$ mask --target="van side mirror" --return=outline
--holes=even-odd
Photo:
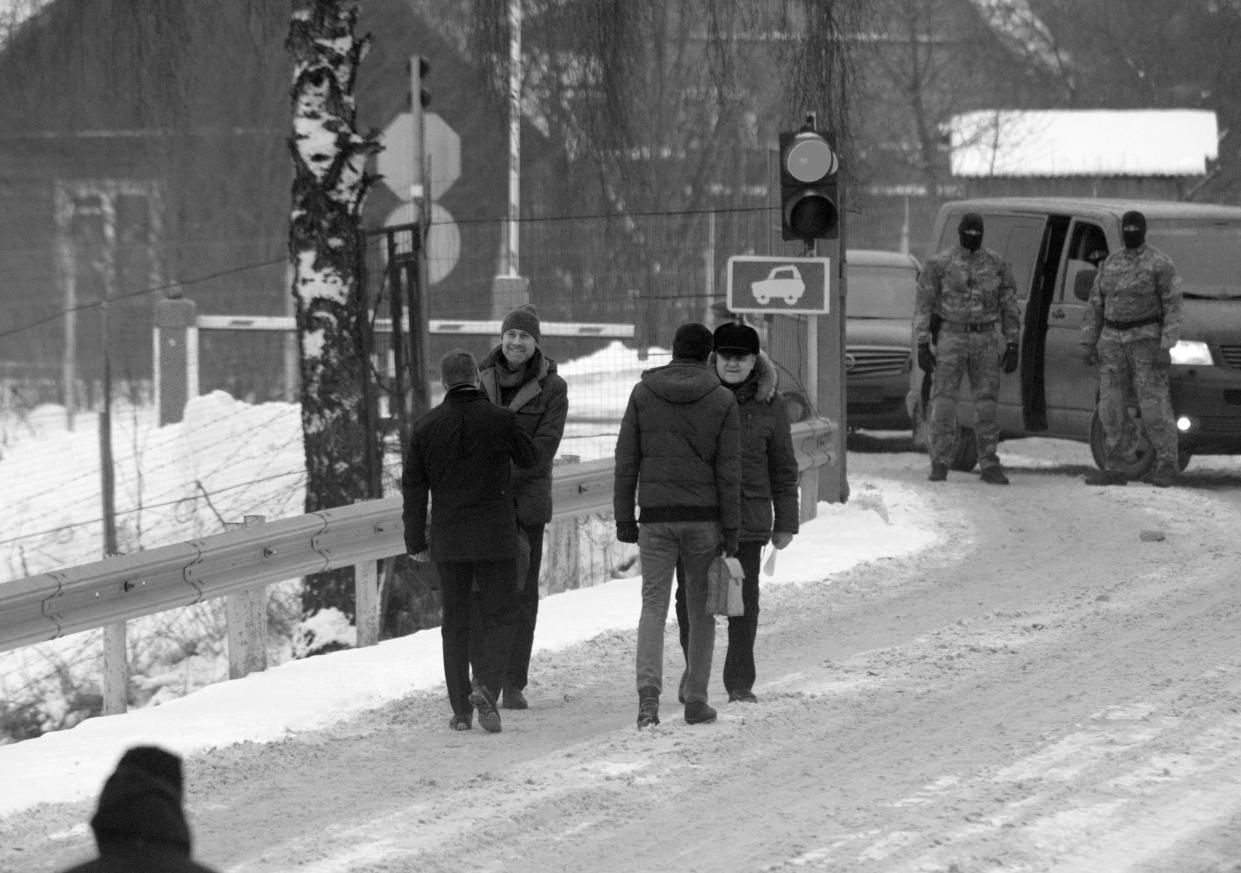
[[[1084,302],[1089,300],[1090,294],[1097,273],[1097,269],[1087,268],[1075,273],[1073,290],[1074,296],[1079,300]]]

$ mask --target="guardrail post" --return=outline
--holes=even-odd
[[[240,593],[225,596],[228,647],[229,679],[241,678],[251,673],[264,671],[267,666],[267,619],[266,614],[267,586],[259,586]],[[263,523],[266,517],[258,515],[246,515],[243,524],[231,523],[225,526],[231,529]]]
[[[127,710],[128,684],[127,641],[127,626],[125,621],[105,626],[104,631],[102,684],[102,715],[124,714]]]
[[[124,714],[127,710],[128,696],[127,627],[125,620],[117,623],[104,626],[102,677],[101,678],[102,715]],[[118,557],[120,553],[109,553],[104,556],[105,560],[111,558]]]
[[[578,587],[577,580],[580,567],[580,518],[572,517],[553,521],[549,526],[540,582],[548,594],[556,593]],[[579,455],[562,455],[553,460],[554,467],[581,462]]]
[[[381,621],[379,579],[376,560],[367,560],[354,565],[355,587],[355,605],[356,643],[359,648],[378,644]],[[358,499],[355,503],[365,502],[366,499]]]

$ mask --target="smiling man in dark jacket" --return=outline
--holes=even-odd
[[[480,386],[493,403],[513,410],[524,429],[532,436],[541,453],[538,463],[526,469],[513,470],[513,493],[518,522],[529,544],[529,557],[523,579],[519,577],[513,646],[506,669],[502,695],[503,708],[527,709],[525,694],[539,606],[539,584],[545,527],[552,517],[551,487],[553,462],[563,435],[568,410],[567,385],[557,373],[557,362],[545,356],[541,348],[541,324],[535,309],[527,303],[510,311],[501,324],[501,342],[480,362]]]
[[[740,423],[735,396],[706,365],[714,343],[711,331],[700,323],[688,323],[676,329],[670,364],[644,372],[630,395],[615,449],[614,512],[619,541],[638,543],[643,576],[641,615],[638,630],[636,669],[639,700],[638,728],[657,726],[662,677],[664,635],[675,567],[680,559],[686,572],[690,622],[684,717],[690,724],[714,721],[717,712],[707,704],[716,621],[706,608],[708,567],[721,550],[732,556],[738,549],[741,474]]]
[[[512,410],[493,405],[478,387],[478,371],[474,356],[458,348],[445,354],[440,365],[446,394],[442,403],[415,422],[402,476],[404,534],[407,551],[418,560],[435,560],[441,582],[443,655],[446,685],[454,714],[449,724],[456,731],[470,728],[475,707],[482,727],[493,733],[502,729],[496,705],[513,637],[518,547],[518,532],[510,481],[512,464],[529,468],[541,455]],[[479,686],[472,692],[470,683],[471,591],[478,584],[482,651],[475,654]],[[428,496],[434,501],[428,534]]]

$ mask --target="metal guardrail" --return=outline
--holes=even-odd
[[[233,530],[216,535],[0,583],[0,652],[236,593],[262,585],[404,553],[401,497],[390,497]],[[553,471],[554,521],[612,510],[613,460],[600,460],[556,467]],[[792,437],[801,472],[823,465],[831,460],[836,426],[824,419],[794,424]]]

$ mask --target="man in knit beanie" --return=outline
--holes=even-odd
[[[721,550],[732,556],[737,552],[741,509],[741,425],[736,398],[706,363],[714,345],[712,332],[699,322],[680,325],[673,338],[671,363],[645,371],[631,392],[615,448],[614,513],[618,541],[638,544],[643,578],[636,661],[639,730],[659,725],[659,698],[662,690],[663,644],[674,571],[679,560],[685,568],[689,620],[684,717],[690,725],[714,721],[717,713],[708,703],[708,687],[714,643],[715,619],[706,609],[709,566]]]
[[[99,853],[99,858],[68,869],[65,873],[212,873],[211,869],[191,860],[191,837],[182,806],[182,770],[180,757],[154,746],[137,746],[126,751],[104,785],[91,823]]]
[[[523,304],[509,312],[504,318],[501,328],[501,337],[511,330],[519,330],[528,333],[533,339],[536,345],[541,342],[541,326],[539,318],[534,307],[529,304]]]
[[[480,387],[493,404],[515,411],[518,422],[539,448],[539,459],[534,466],[523,469],[514,466],[511,479],[514,504],[520,531],[522,554],[518,562],[518,589],[513,638],[499,704],[506,709],[526,709],[529,705],[525,695],[539,605],[539,581],[543,551],[544,531],[552,516],[552,466],[563,435],[568,406],[566,381],[557,373],[557,363],[541,352],[541,323],[535,308],[527,303],[510,311],[502,321],[500,341],[479,363]]]

